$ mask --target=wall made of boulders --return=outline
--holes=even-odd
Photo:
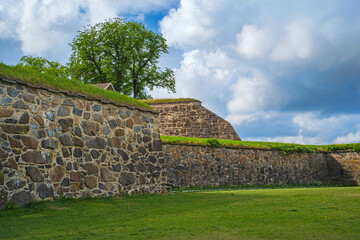
[[[122,193],[134,194],[143,192],[158,193],[166,190],[166,172],[163,166],[164,161],[156,113],[139,109],[131,108],[104,101],[38,87],[30,86],[26,84],[0,79],[0,86],[0,195],[0,206],[10,199],[23,205],[31,200],[51,199],[55,197],[109,196]]]
[[[211,138],[235,140],[241,140],[240,138],[230,123],[220,117],[202,106],[200,101],[189,101],[185,102],[175,102],[150,104],[158,113],[159,117],[158,117],[161,135],[168,136],[178,136],[202,138]]]
[[[278,184],[282,185],[309,184],[317,183],[332,184],[338,183],[343,184],[360,184],[360,154],[355,152],[348,152],[326,153],[322,152],[314,153],[299,153],[285,154],[280,151],[274,150],[235,148],[215,148],[204,146],[196,146],[177,144],[163,144],[163,148],[165,155],[166,167],[169,174],[169,182],[174,187],[210,186],[229,185],[233,186],[250,184],[251,185]]]

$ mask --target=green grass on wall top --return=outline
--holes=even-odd
[[[244,141],[226,140],[210,138],[211,139],[203,138],[197,138],[174,136],[161,136],[161,140],[165,143],[174,144],[181,144],[198,145],[216,147],[233,147],[244,148],[267,149],[272,149],[281,151],[285,153],[300,152],[316,152],[320,151],[327,152],[341,150],[350,150],[358,152],[360,151],[360,143],[344,144],[322,145],[307,145],[287,143],[266,142],[254,141]]]
[[[85,84],[79,81],[74,80],[70,80],[65,78],[56,77],[40,73],[36,71],[30,70],[20,66],[10,66],[0,63],[0,78],[28,83],[37,86],[45,87],[51,89],[56,90],[60,90],[68,92],[74,94],[82,94],[94,98],[100,99],[117,103],[123,105],[148,110],[153,110],[152,107],[145,103],[133,98],[121,94],[117,92],[109,91],[93,86],[89,84]]]
[[[143,102],[149,104],[162,104],[171,103],[188,102],[192,102],[197,101],[195,102],[200,102],[199,100],[191,98],[180,98],[176,99],[168,98],[164,98],[162,99],[156,99],[140,100]]]

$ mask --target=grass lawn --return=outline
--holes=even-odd
[[[132,197],[128,196],[99,199],[60,200],[53,202],[42,202],[23,209],[0,210],[0,239],[7,239],[265,239],[360,239],[360,187],[332,187],[328,188],[259,189],[253,190],[183,192],[177,192],[171,195],[145,195]]]

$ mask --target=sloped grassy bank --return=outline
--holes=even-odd
[[[175,136],[161,136],[161,140],[165,143],[172,144],[184,144],[217,147],[222,147],[245,148],[262,149],[277,150],[281,151],[285,153],[304,152],[327,152],[345,150],[360,152],[360,143],[344,144],[320,145],[308,145],[285,143],[270,142],[250,141],[239,141],[218,139],[210,138],[211,139],[201,138],[195,138]]]
[[[56,77],[42,73],[19,66],[10,66],[0,63],[0,79],[11,80],[32,85],[36,87],[44,87],[52,90],[59,91],[64,91],[72,94],[83,95],[89,97],[108,101],[116,103],[121,105],[143,109],[153,111],[152,107],[145,103],[133,98],[121,94],[117,92],[109,91],[93,86],[89,84],[85,84],[79,81],[64,78]]]

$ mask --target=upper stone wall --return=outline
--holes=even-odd
[[[158,118],[161,135],[172,136],[198,137],[199,138],[213,138],[235,140],[241,140],[229,122],[228,122],[202,106],[200,101],[190,101],[186,102],[153,103],[149,103],[158,113]]]
[[[164,161],[156,114],[155,112],[119,106],[114,104],[77,96],[42,88],[31,87],[17,83],[0,79],[0,206],[10,199],[23,205],[33,199],[48,199],[61,196],[73,197],[90,196],[109,196],[124,192],[129,194],[147,192],[154,193],[166,190],[166,174],[161,167]]]

